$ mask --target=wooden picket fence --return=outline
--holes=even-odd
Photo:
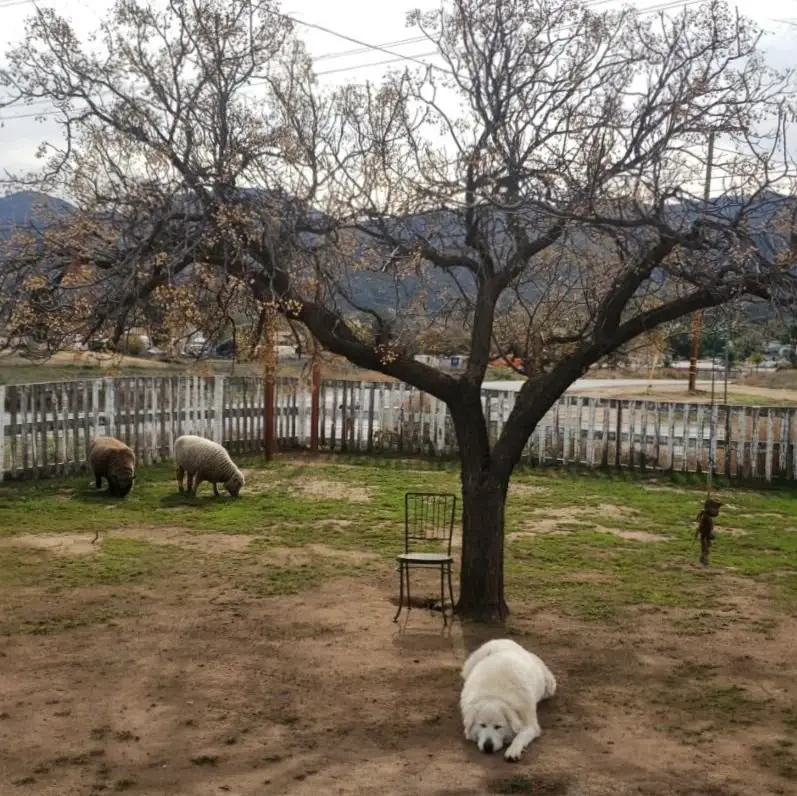
[[[90,440],[98,434],[117,436],[132,447],[142,465],[169,459],[176,437],[191,432],[223,443],[233,454],[263,451],[265,438],[264,384],[259,378],[213,376],[209,377],[118,378],[0,387],[0,480],[73,473],[84,469]],[[704,473],[712,464],[715,472],[752,480],[797,479],[797,410],[793,408],[755,407],[635,401],[564,395],[548,413],[527,443],[524,460],[535,465],[556,464]],[[320,450],[438,456],[454,456],[458,450],[452,420],[444,403],[407,385],[328,380],[321,383],[319,417],[311,418],[310,386],[296,379],[279,378],[275,390],[275,437],[280,450],[309,447],[313,422],[317,423]],[[514,405],[515,391],[484,390],[482,400],[491,441],[498,438]]]

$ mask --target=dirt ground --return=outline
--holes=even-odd
[[[750,625],[766,608],[765,597],[743,588],[721,622],[711,618],[713,636],[695,641],[694,617],[680,617],[674,609],[638,610],[625,625],[589,624],[519,605],[506,632],[456,623],[444,630],[439,614],[415,608],[403,624],[392,623],[396,585],[379,564],[373,578],[343,579],[297,596],[263,599],[189,576],[167,579],[155,587],[92,587],[56,594],[46,588],[19,589],[4,607],[4,622],[25,622],[41,631],[4,637],[0,657],[0,793],[45,796],[99,796],[116,792],[157,796],[232,796],[349,794],[436,794],[532,793],[547,796],[609,795],[706,796],[793,793],[759,755],[783,749],[780,706],[797,697],[793,668],[797,646],[797,621],[790,618],[751,637]],[[470,650],[496,635],[512,635],[541,654],[559,679],[559,694],[541,708],[542,736],[514,766],[464,743],[458,709],[459,667]],[[763,707],[754,726],[712,728],[710,706],[700,727],[686,722],[678,700],[667,690],[675,677],[683,677],[688,666],[699,698],[701,673],[710,669],[733,692],[738,685]],[[69,626],[48,629],[54,618]]]

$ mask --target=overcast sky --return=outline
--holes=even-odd
[[[384,45],[403,55],[429,60],[429,43],[397,43],[416,34],[405,26],[405,13],[412,8],[438,6],[439,2],[426,0],[394,0],[390,4],[369,0],[284,0],[282,9],[299,20],[313,23],[369,44]],[[379,64],[391,58],[382,52],[369,50],[350,54],[358,46],[340,37],[300,26],[299,30],[316,62],[316,67],[324,81],[335,82],[363,79],[378,79],[381,73],[397,64]],[[739,13],[755,19],[768,33],[764,45],[769,59],[775,67],[795,66],[796,57],[797,31],[785,21],[797,17],[797,0],[738,0]],[[9,119],[25,109],[0,109],[0,171],[18,171],[36,166],[35,153],[38,144],[44,139],[58,141],[61,137],[54,122],[39,123],[32,119]],[[25,19],[34,7],[29,0],[0,0],[0,53],[3,57],[8,48],[22,38]],[[70,6],[69,16],[80,34],[84,34],[96,26],[114,0],[60,0],[56,3],[43,2],[41,5]],[[642,8],[658,5],[660,0],[638,0],[637,5]],[[616,5],[609,0],[606,5]]]

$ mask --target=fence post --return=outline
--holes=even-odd
[[[617,405],[616,428],[615,463],[615,467],[619,468],[621,460],[622,434],[622,401],[618,400]]]
[[[3,480],[5,471],[5,430],[7,417],[5,408],[6,394],[6,387],[0,384],[0,484]],[[13,428],[11,433],[14,433]]]
[[[319,445],[320,398],[321,376],[321,372],[320,365],[314,356],[311,366],[311,405],[310,428],[310,448],[312,453],[317,453]]]

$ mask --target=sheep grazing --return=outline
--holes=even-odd
[[[108,493],[113,496],[124,497],[131,491],[135,477],[136,456],[132,449],[124,443],[116,438],[105,436],[100,436],[93,439],[89,447],[88,462],[96,480],[96,488],[100,490],[102,483],[102,478],[106,478],[108,485]]]
[[[186,434],[176,439],[174,447],[174,456],[177,467],[178,490],[183,493],[183,478],[187,473],[187,487],[189,494],[196,495],[199,484],[204,480],[213,484],[214,494],[219,495],[217,484],[222,483],[231,496],[237,497],[245,482],[244,476],[236,466],[222,445],[201,437]]]

